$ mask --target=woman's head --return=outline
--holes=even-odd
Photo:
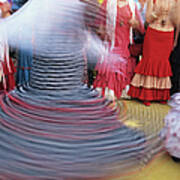
[[[10,15],[11,7],[12,4],[10,0],[0,0],[0,7],[1,13],[1,17],[6,17]]]

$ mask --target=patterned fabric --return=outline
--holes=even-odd
[[[165,127],[162,132],[162,137],[165,137],[165,146],[167,150],[170,154],[171,155],[175,157],[180,158],[180,117],[180,93],[177,93],[173,95],[171,100],[170,102],[170,106],[171,104],[172,108],[168,114],[165,119]]]

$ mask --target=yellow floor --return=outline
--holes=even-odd
[[[114,180],[180,180],[180,163],[176,163],[166,154],[164,154],[162,155],[151,162],[146,168],[134,175],[130,177],[126,177],[111,179]]]
[[[132,126],[141,128],[148,134],[154,131],[154,133],[158,132],[163,126],[163,120],[165,116],[168,112],[170,108],[168,105],[162,105],[158,103],[154,103],[149,107],[144,106],[141,102],[129,100],[124,100],[119,102],[120,106],[120,107],[124,113],[125,114],[121,117],[126,117],[125,123],[129,126]],[[110,180],[180,180],[180,163],[175,163],[170,157],[167,153],[163,153],[163,154],[156,158],[146,167],[137,173],[129,177],[121,177]],[[127,118],[126,114],[130,114]],[[124,110],[123,106],[127,107]]]

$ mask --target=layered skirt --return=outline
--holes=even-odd
[[[136,98],[145,101],[165,101],[169,99],[170,97],[170,92],[171,84],[170,77],[172,74],[169,59],[170,54],[173,48],[174,32],[175,31],[166,32],[153,29],[149,27],[148,28],[145,37],[144,41],[143,50],[143,56],[141,60],[135,69],[135,74],[131,82],[130,87],[128,94],[129,95],[134,98]]]
[[[94,85],[94,88],[101,88],[102,92],[102,96],[109,96],[108,92],[110,91],[111,93],[110,97],[111,96],[113,96],[118,99],[120,98],[123,90],[131,81],[136,64],[136,59],[131,57],[125,57],[121,56],[121,51],[122,51],[119,47],[115,47],[112,51],[104,55],[104,57],[99,60],[96,66],[97,75],[93,85]]]

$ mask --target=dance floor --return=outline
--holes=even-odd
[[[134,101],[130,100],[123,100],[119,103],[121,107],[122,102],[126,107],[125,111],[123,110],[125,115],[127,111],[129,115],[128,120],[124,122],[129,126],[141,128],[143,128],[145,131],[147,133],[151,131],[158,132],[163,126],[163,119],[164,117],[168,112],[170,108],[168,105],[162,105],[158,103],[154,103],[149,107],[144,106],[141,102]],[[112,179],[113,180],[180,180],[180,163],[175,163],[170,157],[167,153],[163,153],[153,159],[151,163],[147,166],[140,170],[136,173],[125,177],[121,177]]]

